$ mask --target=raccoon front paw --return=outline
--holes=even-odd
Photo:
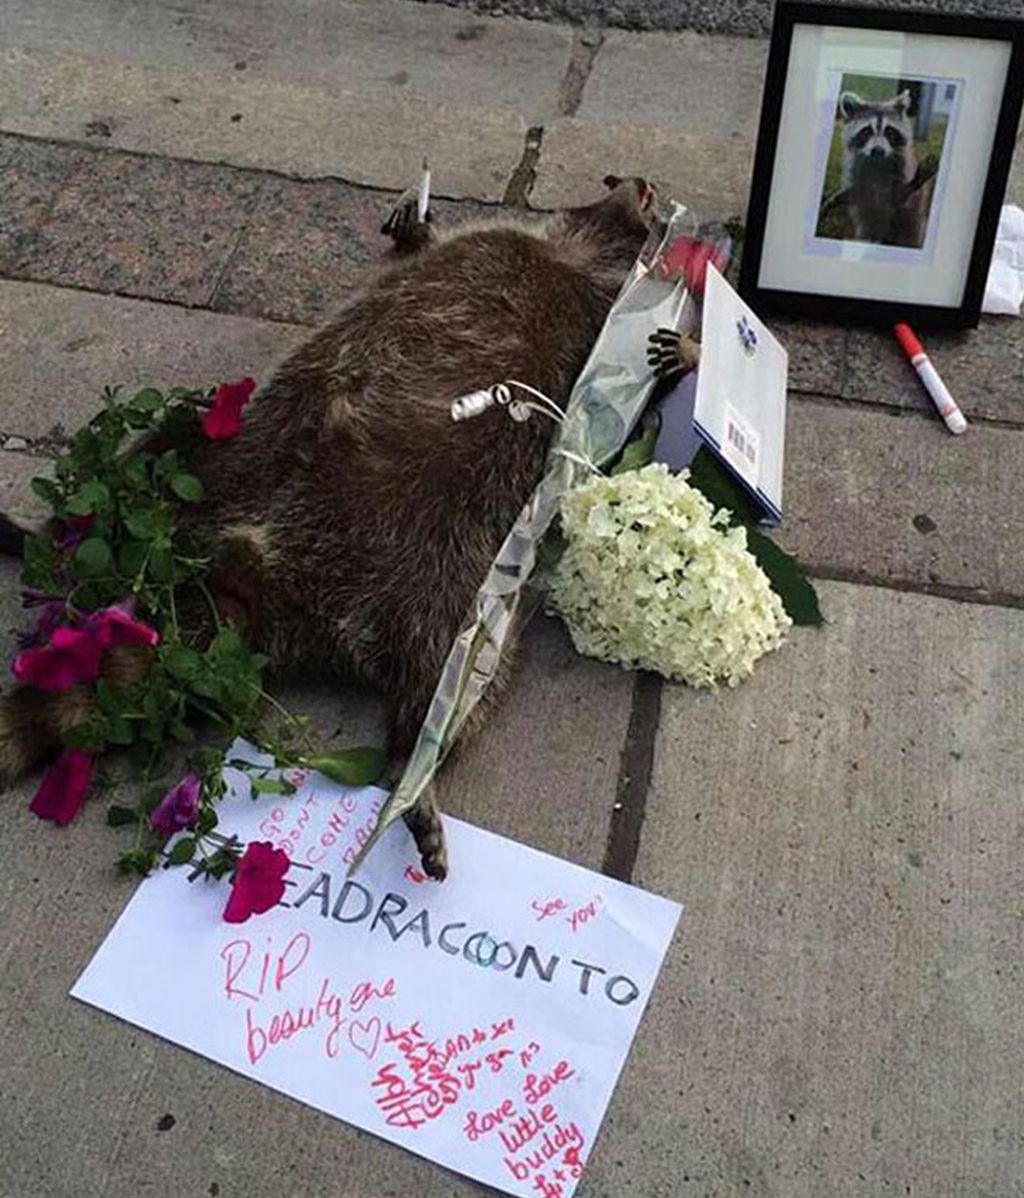
[[[381,233],[391,238],[396,253],[401,254],[413,253],[422,248],[431,240],[430,222],[431,214],[428,209],[424,221],[419,221],[418,210],[418,196],[414,193],[404,193],[389,212],[381,227]]]
[[[697,342],[690,336],[673,329],[661,328],[649,336],[647,350],[648,364],[657,377],[663,379],[678,373],[686,373],[694,369],[699,363],[700,350]]]
[[[420,855],[423,871],[430,877],[437,881],[444,881],[448,871],[448,863],[446,841],[441,820],[433,801],[429,800],[418,804],[404,815],[405,822],[413,837]]]

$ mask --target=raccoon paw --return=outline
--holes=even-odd
[[[648,337],[647,358],[648,364],[657,377],[663,379],[678,373],[686,373],[695,368],[699,361],[699,345],[688,335],[673,329],[661,328]]]
[[[426,802],[421,801],[410,811],[405,813],[404,819],[413,836],[420,854],[423,871],[430,877],[437,881],[444,881],[448,871],[447,850],[443,827],[434,802],[431,798]]]
[[[416,194],[407,192],[402,195],[388,214],[381,227],[381,233],[391,238],[396,253],[405,254],[414,252],[424,247],[431,239],[431,231],[429,225],[432,216],[428,209],[424,221],[420,221],[418,215],[418,198]]]

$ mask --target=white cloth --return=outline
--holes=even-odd
[[[1024,297],[1024,210],[1014,205],[1007,205],[1002,208],[992,260],[981,310],[988,314],[1019,315]]]

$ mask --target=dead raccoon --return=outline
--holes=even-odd
[[[196,538],[212,558],[211,588],[222,615],[235,621],[279,672],[357,677],[383,691],[394,704],[388,743],[391,778],[399,776],[417,735],[450,645],[501,542],[539,478],[553,425],[539,417],[517,424],[495,409],[466,424],[452,423],[452,399],[508,378],[522,379],[563,405],[648,230],[651,189],[641,181],[608,179],[611,193],[598,204],[528,221],[502,213],[491,221],[424,240],[422,227],[399,219],[390,230],[398,249],[415,251],[381,275],[330,324],[284,361],[250,406],[242,433],[227,443],[204,443],[191,462],[206,490],[190,521]],[[22,688],[0,706],[0,775],[11,777],[37,763],[80,712],[83,695],[46,695]],[[409,820],[429,875],[445,876],[444,846],[432,796],[426,796]]]

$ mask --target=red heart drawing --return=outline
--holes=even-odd
[[[379,1042],[381,1031],[381,1020],[377,1015],[364,1023],[355,1019],[350,1022],[349,1037],[352,1046],[369,1059],[374,1057]]]

